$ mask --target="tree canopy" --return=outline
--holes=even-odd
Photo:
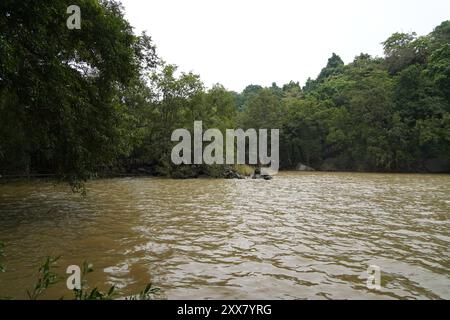
[[[200,167],[180,168],[170,163],[171,132],[177,128],[192,128],[194,120],[202,120],[205,128],[273,128],[280,129],[280,156],[282,168],[294,168],[299,162],[323,170],[389,171],[412,172],[450,172],[450,21],[445,21],[428,35],[419,37],[414,33],[395,33],[383,43],[385,57],[375,57],[361,53],[348,65],[334,52],[316,79],[309,79],[303,87],[293,81],[280,87],[274,83],[269,88],[251,84],[240,93],[231,92],[218,84],[207,90],[198,75],[178,71],[176,66],[164,63],[157,55],[152,39],[145,34],[135,35],[118,1],[79,0],[78,4],[82,9],[82,29],[70,31],[66,26],[68,0],[19,1],[2,0],[0,8],[0,174],[54,174],[79,188],[79,183],[97,174],[114,171],[129,173],[138,169],[152,174],[179,176],[179,171],[216,175],[221,169]]]

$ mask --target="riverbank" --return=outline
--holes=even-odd
[[[243,179],[247,177],[251,177],[255,172],[255,168],[247,165],[213,166],[208,167],[204,166],[179,166],[178,170],[174,170],[168,174],[161,174],[153,168],[148,166],[138,166],[121,170],[113,169],[105,170],[96,174],[92,179],[100,178],[133,177],[153,177],[179,179],[215,178],[220,179]],[[44,174],[35,173],[31,174],[22,174],[0,175],[0,183],[7,181],[24,181],[37,179],[58,181],[63,181],[59,175],[55,174]]]
[[[164,178],[177,180],[190,179],[240,179],[251,178],[255,172],[255,168],[247,165],[236,165],[220,171],[216,171],[216,174],[212,175],[199,171],[194,170],[182,172],[169,176],[155,174],[150,170],[143,167],[138,167],[128,172],[106,172],[100,173],[90,179],[91,180],[101,179],[145,177]],[[346,170],[317,170],[305,165],[300,164],[294,169],[281,169],[280,172],[309,172],[324,173],[373,174],[394,174],[405,175],[410,174],[433,175],[450,174],[450,171],[436,172],[429,172],[424,170],[412,171],[389,172],[383,171],[368,171]],[[0,175],[0,184],[4,183],[37,180],[60,182],[66,182],[55,174],[24,174],[20,175]]]

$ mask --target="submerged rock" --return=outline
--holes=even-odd
[[[235,171],[230,169],[230,170],[225,171],[224,176],[227,179],[245,179],[245,176]]]
[[[272,180],[273,178],[273,177],[269,175],[255,174],[252,177],[252,179],[257,179]]]
[[[252,177],[252,179],[257,179],[272,180],[273,178],[272,176],[264,174],[261,174],[261,170],[258,168],[256,168],[254,173]]]

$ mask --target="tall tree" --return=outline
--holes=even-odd
[[[132,79],[138,77],[142,67],[155,65],[156,60],[154,48],[149,38],[145,36],[139,37],[133,34],[132,28],[123,16],[123,9],[117,1],[82,0],[77,2],[81,10],[81,29],[69,30],[66,25],[67,11],[70,1],[60,0],[25,1],[3,0],[0,5],[0,165],[5,171],[54,172],[75,184],[96,172],[98,167],[112,163],[118,154],[121,136],[117,129],[121,120],[121,102],[116,98],[120,88],[129,84]]]

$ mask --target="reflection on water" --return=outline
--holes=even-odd
[[[450,175],[413,175],[294,173],[282,173],[271,181],[249,180],[174,180],[143,178],[100,180],[89,183],[87,198],[72,194],[64,188],[41,182],[28,182],[0,185],[0,239],[6,243],[6,273],[0,275],[0,296],[25,297],[25,290],[31,287],[39,264],[47,255],[61,255],[59,272],[63,275],[68,264],[81,264],[86,260],[94,264],[96,271],[88,277],[90,284],[104,288],[113,283],[119,287],[122,294],[136,293],[150,282],[163,289],[167,298],[220,299],[307,299],[450,298]],[[379,292],[367,289],[366,282],[368,265],[379,265],[382,271],[382,288]],[[48,293],[47,298],[70,297],[71,293],[62,284]]]

